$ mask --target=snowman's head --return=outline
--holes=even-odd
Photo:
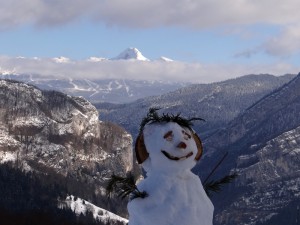
[[[189,120],[182,119],[179,115],[175,116],[164,115],[160,118],[155,112],[155,119],[149,121],[144,124],[136,141],[135,149],[138,162],[141,163],[146,171],[152,170],[160,170],[163,172],[174,171],[180,171],[193,168],[198,160],[201,158],[203,149],[201,141],[197,134],[190,128]]]

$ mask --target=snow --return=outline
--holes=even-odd
[[[75,199],[73,195],[69,196],[68,196],[65,202],[69,208],[73,211],[78,215],[82,214],[85,215],[87,211],[89,211],[93,213],[93,217],[98,220],[107,223],[105,222],[112,221],[119,221],[123,223],[125,225],[128,223],[128,220],[108,211],[98,207],[91,203],[87,201],[80,198]],[[60,208],[62,207],[61,205]]]
[[[13,70],[2,69],[2,67],[0,67],[0,75],[6,75],[17,74],[15,67]]]
[[[17,158],[16,153],[8,152],[0,152],[0,162],[1,164],[7,162],[12,161],[16,161]]]
[[[29,117],[18,117],[15,121],[14,126],[19,127],[35,127],[40,128],[44,127],[46,122],[42,116],[33,116]]]
[[[134,199],[128,203],[129,219],[129,225],[151,225],[155,224],[164,225],[194,225],[198,224],[205,225],[212,225],[214,207],[205,192],[199,177],[192,173],[191,170],[196,164],[195,157],[198,151],[197,147],[190,130],[182,127],[172,121],[168,123],[156,123],[147,125],[143,131],[144,141],[149,157],[141,164],[147,173],[146,178],[138,183],[138,190],[148,192],[148,197]],[[176,161],[168,158],[163,154],[161,150],[167,151],[169,155],[180,158],[181,159]],[[185,147],[177,147],[180,142],[186,143]],[[171,130],[173,134],[166,138],[166,134]]]
[[[171,59],[163,56],[162,55],[159,59],[159,61],[169,62],[173,62],[174,60]]]
[[[4,125],[0,123],[0,127],[3,127],[0,130],[0,147],[2,146],[6,148],[17,146],[18,146],[19,142],[14,139],[14,138],[10,136],[7,129],[5,129],[5,125]]]
[[[133,47],[129,48],[128,48],[122,52],[116,57],[112,58],[112,60],[132,60],[145,61],[149,61],[149,59],[148,59],[142,55],[142,53],[136,48],[131,48]]]

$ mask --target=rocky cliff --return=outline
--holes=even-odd
[[[54,91],[43,91],[33,86],[18,82],[5,80],[0,80],[0,162],[13,161],[20,169],[37,171],[44,173],[54,172],[66,177],[70,177],[85,183],[92,183],[95,187],[95,194],[103,193],[103,187],[105,179],[113,172],[118,171],[123,175],[132,169],[132,138],[124,129],[116,125],[106,122],[99,121],[99,116],[95,107],[83,98],[79,97],[74,97]]]

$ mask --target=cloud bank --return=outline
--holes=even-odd
[[[19,26],[28,25],[33,25],[44,28],[56,26],[60,26],[83,19],[101,23],[109,26],[139,29],[169,27],[181,27],[193,30],[200,30],[207,29],[243,27],[246,31],[248,26],[254,26],[258,24],[269,25],[278,27],[282,29],[281,33],[268,39],[263,43],[255,47],[266,53],[273,56],[287,56],[300,53],[299,47],[300,25],[299,0],[262,0],[258,1],[250,0],[168,0],[62,0],[10,0],[8,1],[0,0],[0,30],[12,29]],[[250,56],[246,52],[240,54],[240,56]],[[250,52],[256,52],[256,49],[244,50]]]
[[[108,79],[112,78],[142,80],[155,80],[198,83],[206,83],[215,82],[250,74],[256,74],[267,73],[275,75],[282,75],[288,73],[296,74],[300,71],[300,67],[296,67],[291,65],[282,63],[247,65],[233,65],[189,63],[175,61],[171,62],[153,61],[144,62],[140,61],[134,61],[118,60],[114,61],[106,60],[97,62],[93,62],[88,60],[74,61],[68,59],[61,60],[45,58],[46,59],[30,58],[16,58],[0,56],[0,73],[5,74],[37,74],[45,76],[52,76],[60,78],[75,78],[98,79]]]
[[[261,23],[286,25],[300,21],[300,15],[298,11],[300,4],[299,0],[262,0],[258,1],[248,0],[229,0],[225,1],[221,0],[182,0],[178,1],[170,0],[88,0],[66,0],[62,1],[58,0],[12,0],[8,1],[0,0],[0,26],[3,28],[20,25],[26,23],[33,23],[40,26],[49,26],[67,23],[82,18],[89,18],[110,25],[140,28],[168,26],[182,26],[197,29],[205,28],[214,26],[233,25],[245,25]]]

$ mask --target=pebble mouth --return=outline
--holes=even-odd
[[[183,160],[187,159],[188,158],[193,155],[193,152],[189,152],[187,155],[179,157],[171,155],[171,154],[163,150],[160,151],[168,158],[168,159],[176,161]]]

